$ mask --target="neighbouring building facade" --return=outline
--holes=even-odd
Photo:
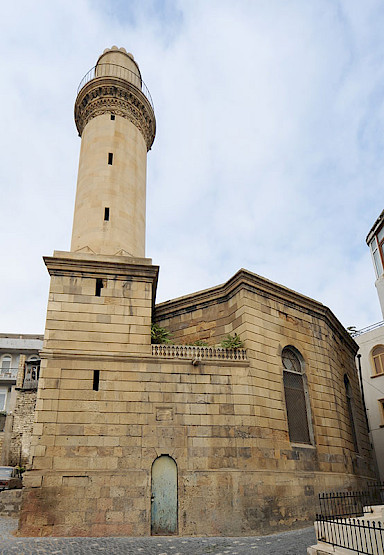
[[[81,83],[75,106],[75,122],[82,138],[71,250],[44,258],[51,280],[32,445],[31,470],[27,472],[19,533],[23,535],[139,535],[160,534],[205,535],[249,535],[301,526],[314,516],[318,491],[345,487],[358,488],[376,478],[355,365],[357,345],[329,309],[318,302],[243,269],[221,286],[155,305],[158,268],[144,255],[146,155],[155,137],[155,118],[151,99],[134,58],[123,49],[107,49]],[[172,331],[174,344],[151,345],[152,322]],[[227,350],[217,346],[227,333],[240,335],[245,349]],[[204,340],[209,346],[191,345]]]
[[[355,339],[359,346],[363,383],[364,394],[371,440],[374,448],[380,479],[384,481],[384,320],[357,332]],[[371,251],[376,278],[375,284],[377,289],[381,308],[384,317],[384,210],[374,224],[367,237],[366,241]]]
[[[43,336],[28,334],[0,334],[0,465],[23,465],[28,462],[33,424],[40,361],[39,352],[43,344]],[[36,376],[36,380],[32,383],[27,377],[32,374]]]

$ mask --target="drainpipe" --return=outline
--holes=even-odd
[[[366,406],[365,401],[363,383],[362,377],[361,360],[361,354],[357,354],[358,369],[360,382],[361,394],[364,411],[367,426],[368,432],[369,433],[370,432],[369,423],[368,419]]]

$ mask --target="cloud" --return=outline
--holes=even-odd
[[[81,2],[21,2],[5,5],[0,39],[3,53],[3,100],[0,114],[2,163],[0,169],[3,204],[1,231],[4,260],[1,276],[1,329],[5,332],[43,332],[49,279],[40,256],[69,249],[80,142],[73,123],[73,104],[78,83],[105,47],[115,44],[133,52],[154,100],[158,133],[148,158],[147,253],[160,268],[158,301],[216,285],[228,279],[241,266],[326,303],[345,324],[361,327],[381,319],[365,235],[382,209],[384,103],[383,98],[384,11],[379,0],[338,2],[297,0],[272,2],[186,1]]]

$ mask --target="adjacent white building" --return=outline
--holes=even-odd
[[[369,425],[371,440],[375,450],[380,479],[384,481],[384,320],[356,333],[355,339],[359,346],[362,375],[362,383]],[[384,319],[384,210],[375,222],[366,239],[367,243],[370,248],[376,276],[376,286]]]

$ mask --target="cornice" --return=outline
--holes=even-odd
[[[332,330],[340,336],[350,347],[356,353],[359,347],[329,308],[315,300],[249,271],[241,268],[236,274],[223,284],[155,305],[155,321],[174,317],[180,314],[207,307],[213,304],[227,301],[241,290],[247,290],[255,292],[259,295],[285,303],[300,311],[305,312],[326,321]]]
[[[73,253],[73,259],[70,253],[63,252],[63,256],[43,257],[45,263],[49,273],[52,276],[58,276],[69,275],[72,277],[84,277],[93,278],[110,276],[117,280],[127,281],[132,280],[142,281],[152,283],[152,302],[154,307],[158,279],[159,267],[146,263],[128,262],[126,256],[124,261],[118,261],[115,256],[113,260],[108,260],[108,257],[88,256],[85,258],[80,258],[78,253]]]
[[[134,85],[127,80],[111,76],[101,76],[93,79],[86,84],[80,91],[76,99],[75,106],[75,123],[80,137],[86,125],[93,118],[106,113],[112,113],[127,119],[137,127],[142,134],[147,146],[147,150],[150,150],[154,140],[156,131],[156,124],[154,112],[149,102],[143,93]]]

